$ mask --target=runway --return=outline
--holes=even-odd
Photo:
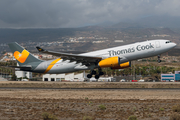
[[[32,87],[0,87],[1,91],[2,89],[7,90],[22,90],[20,89],[25,90],[77,90],[81,91],[86,90],[94,90],[92,91],[96,90],[100,90],[105,91],[107,90],[108,91],[112,90],[121,91],[125,90],[128,91],[126,90],[133,91],[164,91],[171,90],[169,91],[173,90],[180,91],[180,88],[48,88]]]

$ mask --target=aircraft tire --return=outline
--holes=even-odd
[[[93,75],[89,74],[88,73],[87,78],[91,78],[92,76]]]
[[[99,79],[99,75],[95,75],[95,79]]]
[[[159,59],[158,62],[159,63],[162,61]]]

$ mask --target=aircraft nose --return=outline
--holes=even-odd
[[[173,43],[173,47],[174,47],[178,44],[175,43]]]

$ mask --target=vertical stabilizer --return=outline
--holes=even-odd
[[[43,61],[39,59],[34,56],[24,48],[17,43],[15,42],[11,43],[8,44],[12,52],[14,57],[17,61],[20,66],[27,65],[31,65],[36,63],[36,64],[41,62]]]

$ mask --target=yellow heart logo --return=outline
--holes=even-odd
[[[29,52],[25,50],[23,50],[22,53],[21,53],[17,51],[14,52],[14,56],[16,60],[17,60],[21,63],[24,63],[29,55]]]

